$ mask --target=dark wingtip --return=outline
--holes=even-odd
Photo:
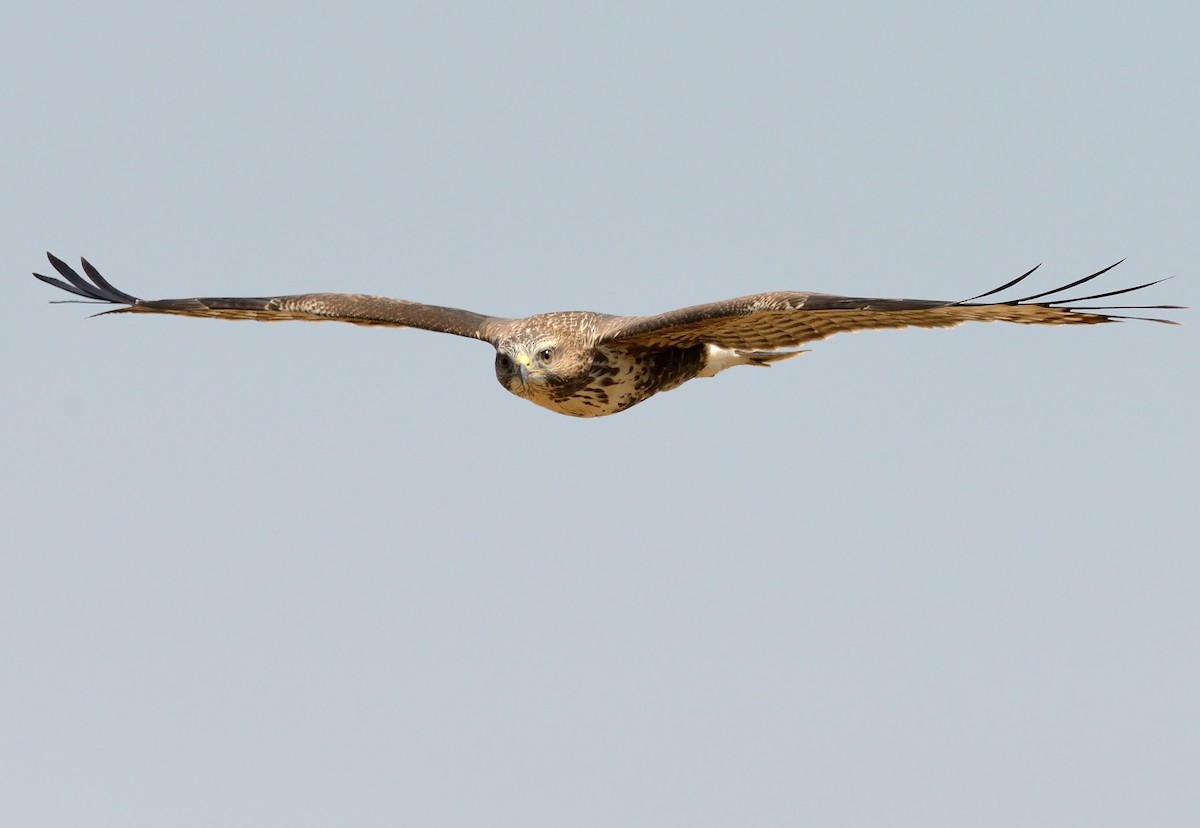
[[[1015,300],[1011,300],[1008,304],[1019,304],[1028,302],[1068,290],[1095,279],[1116,267],[1126,260],[1123,258],[1104,268],[1075,281],[1065,285]]]
[[[1106,267],[1060,287],[1016,299],[996,302],[997,305],[1033,305],[1071,312],[1078,312],[1100,317],[1105,321],[1138,320],[1177,325],[1182,324],[1173,320],[1127,315],[1108,314],[1103,311],[1116,310],[1184,309],[1180,306],[1166,305],[1090,306],[1077,304],[1081,302],[1132,293],[1159,284],[1172,276],[1128,287],[1083,296],[1057,299],[1052,297],[1087,283],[1107,273],[1124,262],[1123,258]],[[991,296],[1019,283],[1034,271],[1036,267],[1006,284],[972,299],[953,304],[960,305],[972,303],[977,299]]]
[[[1055,305],[1065,304],[1072,305],[1079,302],[1119,295],[1141,290],[1161,283],[1173,277],[1165,277],[1160,279],[1134,286],[1105,292],[1082,297],[1077,297],[1067,300],[1051,300],[1044,304]]]
[[[95,297],[61,280],[34,272],[34,277],[61,290],[89,299],[94,299]]]
[[[964,304],[999,293],[1012,287],[1021,282],[1041,267],[1042,263],[1040,262],[1027,271],[1014,279],[998,287],[981,294],[960,301],[955,304]]]
[[[1168,319],[1127,315],[1119,315],[1105,314],[1105,320],[1110,322],[1137,321],[1153,322],[1158,323],[1177,326],[1181,326],[1183,324],[1177,321]],[[1177,306],[1151,306],[1154,307],[1173,308]],[[1088,312],[1092,309],[1077,309]]]
[[[91,285],[72,268],[59,258],[47,251],[47,258],[57,272],[69,283],[75,288],[72,292],[87,296],[94,299],[106,299],[95,286]]]
[[[86,274],[96,285],[105,290],[111,295],[119,298],[129,304],[133,304],[137,302],[136,298],[113,287],[86,258],[81,258],[81,264]]]
[[[135,304],[138,300],[134,297],[115,288],[85,259],[81,259],[82,268],[91,282],[81,276],[71,267],[52,253],[47,251],[47,259],[62,278],[62,280],[36,273],[32,274],[40,280],[62,290],[85,298],[112,304]]]

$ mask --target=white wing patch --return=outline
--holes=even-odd
[[[721,371],[734,366],[747,365],[767,366],[773,362],[792,358],[808,351],[805,350],[749,350],[725,348],[711,343],[706,345],[706,355],[705,366],[696,376],[701,377],[712,377]]]

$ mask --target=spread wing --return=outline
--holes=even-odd
[[[1179,308],[1173,305],[1081,306],[1078,302],[1125,294],[1154,285],[1163,280],[1071,299],[1048,298],[1083,284],[1114,268],[1115,264],[1062,287],[1005,302],[976,302],[1012,287],[1030,275],[1037,267],[996,289],[962,301],[859,298],[817,293],[787,292],[765,293],[671,311],[654,317],[612,317],[601,332],[601,342],[648,346],[688,346],[707,343],[729,348],[763,350],[793,347],[840,333],[870,329],[915,327],[932,328],[950,327],[969,321],[1001,321],[1025,324],[1095,324],[1133,318],[1178,325],[1170,320],[1110,314],[1104,311]]]
[[[40,280],[87,300],[116,305],[128,305],[108,312],[154,313],[229,319],[268,321],[300,320],[309,321],[339,321],[362,325],[416,328],[490,341],[496,328],[508,320],[458,309],[429,305],[398,299],[352,294],[320,293],[267,297],[201,298],[142,300],[115,288],[86,260],[81,260],[86,279],[49,252],[48,260],[63,279],[34,274]]]

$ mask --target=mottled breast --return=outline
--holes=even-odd
[[[583,417],[604,416],[622,411],[661,391],[669,390],[697,376],[704,366],[705,345],[683,348],[641,348],[602,346],[594,350],[591,370],[581,381],[556,387],[544,405],[560,413]]]

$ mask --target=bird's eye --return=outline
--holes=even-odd
[[[503,371],[509,371],[512,367],[512,360],[506,355],[502,354],[498,354],[496,360],[497,367]]]
[[[552,349],[546,348],[539,352],[539,359],[542,364],[548,365],[552,362],[553,356]]]

